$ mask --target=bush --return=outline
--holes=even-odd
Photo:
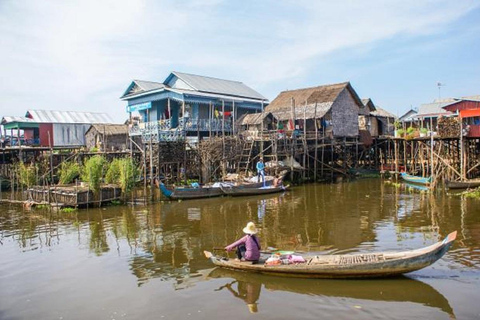
[[[405,130],[403,129],[398,129],[397,132],[397,134],[401,137],[405,134]]]
[[[426,134],[428,133],[428,129],[426,128],[421,128],[420,131],[421,133]]]
[[[100,184],[103,177],[103,168],[106,162],[104,157],[100,156],[99,154],[88,159],[85,163],[84,168],[81,175],[82,180],[88,183],[91,190],[96,194],[100,191]]]
[[[133,159],[129,158],[119,159],[119,170],[120,168],[119,183],[124,194],[125,194],[131,191],[135,184],[135,177],[139,174],[139,170]]]
[[[121,188],[123,193],[125,194],[129,192],[133,189],[135,182],[135,178],[138,174],[139,170],[137,166],[131,158],[122,158],[120,159],[115,159],[110,165],[107,172],[105,179],[106,183],[111,183],[118,184]]]
[[[20,184],[27,187],[27,188],[34,185],[36,181],[36,168],[34,165],[26,166],[23,162],[19,162],[19,180]]]
[[[412,127],[408,127],[410,128],[407,128],[406,132],[408,133],[406,134],[412,134],[415,130],[416,129]]]
[[[120,171],[120,159],[114,159],[108,168],[105,178],[105,182],[111,184],[117,184],[119,183]]]
[[[73,162],[63,162],[59,170],[59,184],[68,184],[74,182],[75,179],[79,177],[81,172],[81,168],[79,164],[77,162],[71,161]]]

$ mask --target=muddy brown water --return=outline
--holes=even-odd
[[[478,319],[480,315],[480,200],[453,196],[443,193],[429,194],[404,186],[388,185],[377,178],[337,184],[314,184],[296,187],[284,194],[236,198],[223,198],[174,202],[159,202],[150,205],[117,206],[66,213],[58,213],[37,209],[25,212],[19,207],[0,205],[0,319],[243,319],[247,318],[270,319],[412,319]],[[458,231],[457,240],[446,256],[432,266],[399,278],[374,280],[331,280],[286,278],[215,269],[202,254],[203,250],[223,246],[241,236],[241,230],[249,220],[259,225],[261,245],[293,250],[339,253],[413,249],[432,244],[454,230]]]

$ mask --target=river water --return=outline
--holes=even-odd
[[[65,213],[34,209],[25,212],[19,207],[0,205],[0,319],[246,319],[315,319],[324,318],[347,319],[480,319],[480,200],[440,193],[430,194],[409,187],[388,184],[379,179],[366,179],[336,184],[313,184],[295,187],[288,193],[265,196],[209,199],[178,202],[158,202],[148,205],[116,206]],[[454,230],[458,231],[457,240],[447,254],[432,266],[399,278],[378,280],[342,280],[296,279],[252,274],[214,269],[202,252],[229,244],[242,235],[241,231],[248,221],[254,221],[260,229],[259,236],[263,247],[339,253],[414,249],[434,243]]]

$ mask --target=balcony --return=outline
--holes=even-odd
[[[146,122],[135,124],[129,129],[129,136],[141,136],[144,143],[146,142],[175,141],[184,139],[184,136],[189,132],[223,132],[232,133],[232,122],[228,119],[202,119],[180,118],[177,126],[172,127],[172,119],[161,120],[149,122]]]

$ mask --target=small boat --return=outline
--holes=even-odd
[[[447,188],[450,189],[470,189],[480,187],[480,179],[469,179],[471,180],[457,181],[450,181],[448,179],[445,183]]]
[[[397,252],[363,253],[339,255],[299,255],[305,262],[301,263],[283,264],[285,257],[280,258],[281,264],[271,265],[267,264],[267,256],[263,254],[258,262],[244,261],[240,261],[215,255],[208,251],[204,251],[205,256],[211,260],[217,266],[229,269],[248,271],[276,275],[295,277],[320,278],[373,278],[394,276],[418,270],[426,267],[432,264],[442,257],[448,250],[456,238],[456,231],[449,234],[444,240],[423,248],[409,251]]]
[[[197,184],[197,185],[189,187],[176,187],[172,189],[155,179],[155,183],[165,197],[174,200],[180,200],[195,199],[217,197],[225,195],[225,194],[222,188],[238,187],[244,189],[252,189],[256,190],[263,187],[267,190],[271,186],[279,179],[273,176],[265,176],[265,183],[261,181],[259,182],[248,182],[248,181],[237,183],[239,182],[219,182],[209,185],[202,186]],[[280,192],[270,190],[270,192],[263,192],[266,193]],[[260,194],[258,191],[254,194]]]
[[[205,198],[218,197],[224,195],[224,194],[220,186],[214,185],[210,186],[188,187],[177,187],[173,189],[168,188],[161,182],[157,183],[159,188],[163,195],[170,199],[175,200],[180,200]]]
[[[401,173],[401,177],[406,181],[412,183],[420,184],[424,185],[428,185],[432,182],[432,178],[430,177],[422,177],[406,174],[408,173],[402,172]]]
[[[253,187],[246,185],[235,186],[227,185],[221,185],[221,189],[225,195],[234,196],[245,196],[258,195],[276,193],[286,191],[289,187],[282,184],[274,187],[274,185],[258,187]]]

